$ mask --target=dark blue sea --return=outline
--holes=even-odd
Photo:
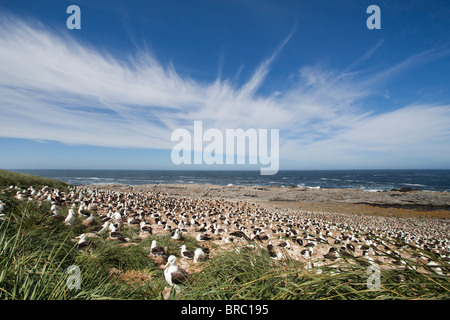
[[[434,191],[450,191],[450,170],[313,170],[279,171],[276,175],[268,176],[260,175],[260,171],[211,171],[201,170],[197,171],[161,170],[13,170],[13,171],[32,174],[64,181],[72,185],[105,184],[141,185],[146,184],[204,184],[256,186],[294,186],[310,188],[357,188],[367,191],[389,190],[393,188],[399,189],[407,187],[415,189]]]

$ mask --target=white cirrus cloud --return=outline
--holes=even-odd
[[[217,79],[210,83],[199,82],[192,78],[179,76],[174,66],[164,66],[152,55],[146,52],[139,52],[125,60],[116,58],[91,46],[76,41],[66,34],[57,34],[36,21],[26,21],[4,13],[0,18],[0,108],[1,116],[0,137],[51,140],[69,144],[83,144],[96,146],[171,149],[175,143],[170,141],[171,131],[181,127],[192,129],[194,120],[202,120],[205,128],[280,128],[280,157],[307,163],[319,163],[323,161],[349,167],[362,161],[381,161],[374,154],[383,155],[383,161],[400,161],[414,158],[423,159],[423,151],[433,160],[450,161],[450,105],[427,105],[419,103],[390,111],[374,112],[362,107],[364,100],[373,94],[377,85],[397,73],[419,64],[448,55],[448,51],[433,49],[409,57],[395,65],[371,75],[355,68],[370,58],[384,42],[380,41],[344,71],[332,70],[318,66],[302,66],[298,68],[298,81],[274,92],[261,93],[260,88],[269,75],[271,63],[290,41],[293,31],[281,42],[272,55],[261,63],[247,82],[239,86],[231,79]]]

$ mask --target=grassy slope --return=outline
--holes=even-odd
[[[68,185],[64,182],[43,177],[32,175],[2,170],[0,168],[0,187],[19,186],[17,187],[26,188],[32,186],[36,188],[41,188],[46,185],[53,188],[57,188],[61,190],[67,189]]]
[[[45,187],[66,189],[68,185],[59,181],[28,175],[0,170],[0,194],[0,199],[6,204],[3,213],[8,218],[4,221],[0,221],[0,300],[14,299],[18,300],[35,299],[158,299],[164,286],[162,271],[147,257],[151,239],[144,240],[132,247],[121,247],[117,241],[104,241],[100,239],[90,239],[98,244],[93,254],[77,251],[75,237],[89,230],[78,219],[73,227],[66,226],[62,223],[68,212],[68,208],[62,208],[59,212],[60,217],[52,218],[49,203],[45,201],[39,204],[35,201],[20,201],[14,198],[16,189],[8,189],[10,185],[25,187],[32,185],[36,188]],[[133,269],[160,280],[151,282],[138,282],[128,278],[126,283],[119,277],[110,277],[110,268],[116,268],[123,272]],[[79,266],[81,278],[80,289],[68,287],[68,283],[73,283],[75,272],[68,268],[73,265]]]
[[[60,212],[61,218],[50,218],[50,206],[46,201],[39,205],[35,202],[21,201],[14,198],[15,191],[0,187],[0,198],[7,204],[3,213],[9,218],[5,221],[0,221],[0,299],[160,299],[162,291],[166,285],[161,269],[154,265],[148,254],[151,241],[156,238],[160,244],[167,247],[170,254],[179,255],[179,243],[173,243],[169,236],[151,236],[145,239],[137,238],[137,230],[126,226],[120,231],[136,245],[124,247],[115,241],[105,241],[106,235],[102,235],[101,239],[91,239],[98,245],[91,254],[77,251],[74,238],[87,230],[78,219],[73,227],[64,226],[62,222],[69,209],[64,207]],[[430,299],[450,298],[450,286],[448,277],[439,275],[429,269],[427,274],[416,272],[408,260],[403,271],[387,269],[381,271],[381,285],[379,290],[368,290],[367,285],[367,262],[351,257],[340,264],[339,270],[333,266],[309,269],[296,260],[273,261],[264,250],[242,251],[238,254],[234,251],[221,251],[217,256],[206,262],[202,271],[192,275],[190,282],[179,291],[177,299],[409,299],[413,298]],[[59,181],[0,171],[0,181],[5,182],[4,186],[19,185],[24,187],[29,185],[56,187],[61,185]],[[68,289],[74,274],[67,271],[72,264],[79,267],[81,278],[80,289]],[[112,267],[120,270],[125,277],[112,277],[109,273]],[[188,238],[186,243],[190,249],[196,247],[196,240]]]

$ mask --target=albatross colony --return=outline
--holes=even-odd
[[[67,193],[45,187],[38,191],[32,188],[24,189],[10,186],[17,190],[16,195],[17,199],[47,201],[56,206],[66,205],[71,207],[70,213],[63,223],[72,225],[73,215],[78,214],[87,220],[92,218],[92,211],[104,224],[100,226],[92,226],[91,233],[109,232],[111,238],[119,239],[123,242],[130,241],[121,235],[120,231],[124,224],[135,224],[143,236],[150,234],[171,234],[171,241],[179,243],[183,236],[187,235],[198,240],[200,250],[213,254],[211,244],[216,244],[216,250],[238,248],[242,246],[265,249],[273,259],[281,260],[288,256],[303,262],[308,266],[317,266],[333,263],[346,256],[359,256],[381,266],[401,264],[401,258],[413,259],[432,266],[434,262],[417,250],[412,253],[406,249],[410,244],[417,248],[433,253],[446,261],[450,261],[449,221],[444,219],[404,218],[353,215],[332,213],[284,210],[280,211],[270,209],[244,201],[236,201],[216,199],[182,198],[154,192],[126,192],[103,188],[99,186],[79,187],[71,187]],[[204,261],[204,252],[201,259],[192,259],[192,252],[187,254],[184,246],[179,255],[179,261]],[[167,256],[161,254],[164,258],[160,263],[167,263]]]

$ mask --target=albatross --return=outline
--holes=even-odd
[[[281,260],[283,258],[283,254],[280,252],[276,252],[275,253],[273,244],[272,244],[270,240],[267,246],[267,249],[270,257],[275,260]]]
[[[82,223],[83,225],[89,227],[94,225],[95,223],[95,219],[92,213],[91,213],[89,217],[85,219]]]
[[[65,225],[73,226],[74,222],[74,212],[72,208],[71,210],[70,208],[69,213],[65,219],[64,222]]]
[[[81,205],[78,210],[78,213],[79,215],[87,217],[88,215],[87,207],[83,205]]]
[[[174,234],[171,238],[171,239],[178,240],[182,240],[182,238],[181,233],[179,228],[177,228],[176,230],[175,228],[175,232]]]
[[[150,225],[147,225],[145,221],[142,221],[140,224],[140,229],[142,232],[146,232],[152,234],[152,229]]]
[[[178,284],[182,284],[188,277],[189,275],[185,271],[181,269],[176,265],[177,259],[174,255],[170,255],[172,256],[169,256],[168,261],[164,268],[164,276],[167,283],[171,286],[177,286]]]
[[[53,203],[50,210],[53,214],[52,217],[57,217],[58,215],[58,209],[57,205],[53,202]],[[1,213],[1,209],[0,211]]]
[[[181,249],[181,253],[182,257],[189,259],[193,259],[194,257],[194,252],[190,251],[187,250],[186,245],[182,245]]]
[[[200,247],[196,249],[194,253],[194,262],[197,263],[197,262],[206,260],[207,256],[207,255]]]
[[[78,250],[83,251],[90,251],[91,248],[95,247],[95,244],[87,240],[86,239],[86,234],[81,234],[80,236],[80,240],[78,241],[77,246]]]
[[[106,221],[97,232],[99,233],[103,233],[105,230],[109,230],[111,223],[108,221]],[[90,230],[93,231],[95,230]]]
[[[211,237],[209,235],[205,234],[201,234],[199,233],[196,238],[197,241],[207,241],[211,240]]]
[[[0,199],[0,221],[2,221],[6,220],[6,215],[1,212],[4,210],[4,204]]]
[[[118,240],[124,242],[128,242],[127,239],[124,238],[122,234],[117,231],[110,231],[110,236],[109,234],[110,239],[113,239]]]
[[[152,243],[151,247],[150,252],[154,257],[159,256],[166,256],[166,253],[164,248],[158,245],[157,244],[156,240],[153,240]]]

